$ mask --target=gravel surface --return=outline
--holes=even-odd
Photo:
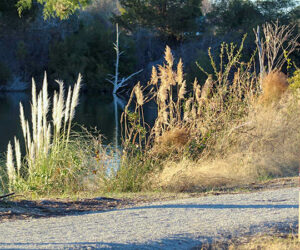
[[[226,237],[234,237],[261,232],[266,232],[273,227],[282,227],[293,226],[297,225],[298,207],[298,188],[286,188],[246,194],[223,195],[189,199],[148,203],[138,206],[102,212],[97,212],[61,217],[11,221],[0,223],[0,248],[20,249],[89,249],[100,248],[143,249],[187,249],[197,246],[203,242],[209,242]]]

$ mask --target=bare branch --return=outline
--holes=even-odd
[[[12,192],[14,193],[10,193],[5,195],[0,196],[0,200],[1,199],[14,195],[16,193]]]

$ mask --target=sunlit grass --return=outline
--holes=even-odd
[[[94,136],[86,130],[76,133],[72,131],[72,123],[75,113],[75,109],[79,101],[79,95],[81,80],[80,74],[78,80],[73,89],[69,87],[66,99],[64,93],[64,84],[60,81],[56,81],[59,85],[59,92],[55,92],[51,103],[47,89],[47,79],[45,74],[43,85],[41,92],[37,95],[34,79],[32,83],[31,119],[27,120],[25,116],[22,104],[20,104],[20,117],[23,134],[22,142],[25,142],[25,155],[21,156],[19,139],[15,138],[13,147],[9,141],[8,148],[6,166],[7,170],[8,184],[7,186],[10,191],[31,195],[74,193],[90,188],[96,189],[101,179],[105,179],[107,169],[106,162],[109,157],[102,145],[100,137]],[[5,175],[1,175],[4,179],[3,183],[5,183]]]

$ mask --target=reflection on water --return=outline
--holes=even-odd
[[[116,129],[115,114],[114,101],[112,95],[101,95],[97,96],[81,95],[79,101],[79,105],[76,109],[74,124],[82,125],[89,129],[97,127],[98,131],[106,138],[103,141],[104,144],[111,144],[115,147]],[[14,135],[21,139],[23,138],[20,122],[19,113],[19,102],[22,102],[24,108],[26,120],[30,120],[30,108],[31,94],[18,92],[16,93],[0,93],[0,153],[6,152],[8,142],[13,141]],[[145,119],[151,123],[155,117],[155,107],[148,106],[144,110]],[[119,104],[117,111],[118,123],[118,127],[122,111],[122,108]],[[120,144],[120,128],[119,126],[117,138]],[[48,116],[51,116],[50,111]]]
[[[29,100],[29,96],[25,93],[18,92],[16,93],[0,93],[0,154],[7,150],[7,145],[9,141],[13,141],[13,137],[16,136],[19,138],[22,138],[22,132],[19,119],[19,102],[23,103],[25,110],[25,114],[27,118],[29,114],[28,112],[30,107]]]
[[[88,129],[97,127],[98,131],[104,136],[104,144],[110,144],[114,142],[115,134],[115,127],[116,127],[114,111],[114,104],[112,96],[106,96],[102,95],[96,96],[82,95],[80,97],[80,101],[79,105],[76,109],[75,117],[74,122],[80,125],[84,125]],[[118,106],[118,123],[119,123],[122,110]],[[118,139],[120,135],[118,132]]]

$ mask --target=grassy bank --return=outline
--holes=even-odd
[[[103,146],[99,135],[84,131],[78,134],[72,133],[72,122],[78,102],[81,78],[79,78],[73,89],[69,88],[66,97],[64,91],[64,84],[58,80],[59,92],[55,93],[51,103],[47,93],[47,80],[45,76],[42,91],[37,95],[34,81],[32,86],[31,117],[26,119],[21,104],[20,113],[25,155],[21,157],[20,142],[17,138],[8,147],[6,161],[3,165],[2,182],[3,192],[13,191],[38,195],[64,195],[82,192],[128,192],[149,191],[191,192],[223,187],[233,187],[271,178],[297,175],[299,161],[300,137],[300,129],[298,125],[300,121],[300,70],[296,68],[293,74],[289,76],[283,73],[284,67],[290,70],[292,63],[288,57],[299,45],[290,31],[291,27],[274,24],[265,25],[264,34],[261,41],[264,54],[260,55],[260,67],[257,66],[256,50],[248,61],[243,61],[243,46],[245,37],[239,46],[231,44],[221,44],[219,58],[214,58],[208,50],[213,74],[206,73],[202,66],[198,65],[199,69],[207,74],[207,81],[187,83],[184,74],[183,62],[175,60],[169,47],[165,50],[165,64],[152,68],[152,76],[148,83],[143,85],[139,83],[134,87],[127,105],[121,117],[123,141],[119,168],[114,168],[115,155],[120,153]],[[143,106],[151,101],[155,103],[157,110],[157,118],[152,126],[145,122]],[[264,69],[261,75],[257,68]]]
[[[177,65],[168,46],[165,52],[165,64],[153,69],[151,79],[146,86],[136,85],[123,115],[124,131],[124,144],[127,162],[131,163],[129,169],[133,168],[144,176],[142,189],[159,189],[171,191],[192,191],[225,186],[235,186],[270,178],[297,175],[299,160],[300,139],[299,121],[299,68],[290,78],[282,72],[284,66],[289,68],[291,65],[286,48],[295,49],[298,45],[294,38],[286,37],[289,27],[272,24],[266,24],[264,37],[272,37],[273,49],[262,39],[265,54],[260,56],[268,63],[261,62],[261,68],[265,69],[262,76],[257,69],[255,54],[246,62],[242,60],[243,46],[244,39],[239,46],[223,43],[220,47],[220,54],[219,59],[213,58],[209,50],[211,65],[214,70],[214,75],[207,74],[207,80],[203,83],[199,83],[196,78],[194,83],[189,85],[184,81],[183,65],[180,60]],[[150,99],[156,103],[158,116],[153,126],[149,127],[144,121],[143,112],[143,107]],[[135,106],[134,113],[127,108],[132,102]],[[204,71],[203,67],[199,66],[200,70]],[[149,171],[144,175],[143,170]]]

